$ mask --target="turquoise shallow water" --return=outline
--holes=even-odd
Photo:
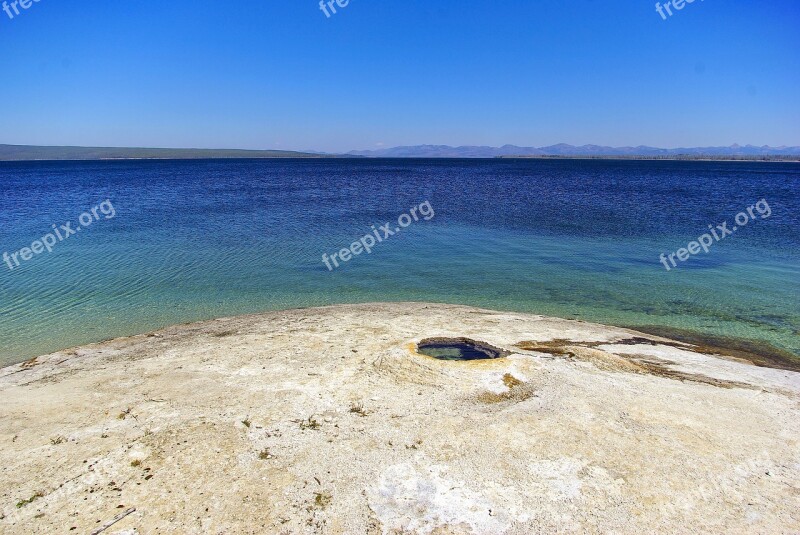
[[[5,364],[64,348],[194,320],[279,309],[351,302],[414,300],[459,303],[617,324],[672,327],[763,342],[800,355],[800,165],[782,163],[493,160],[236,160],[25,163],[0,163],[0,249],[14,253],[68,220],[78,227],[78,215],[109,198],[116,216],[99,220],[12,270],[0,264],[0,363]],[[770,206],[770,217],[757,219],[667,273],[658,255],[674,251],[763,198]],[[322,253],[330,255],[383,225],[427,200],[436,215],[418,221],[330,273],[322,262]]]

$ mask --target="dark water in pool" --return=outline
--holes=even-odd
[[[220,160],[32,163],[0,163],[0,252],[15,253],[67,221],[78,227],[78,216],[109,198],[116,217],[99,220],[12,270],[0,263],[0,363],[7,363],[62,348],[188,321],[275,309],[348,302],[414,300],[460,303],[625,325],[661,325],[763,341],[800,354],[800,165],[787,163],[661,162],[565,160]],[[734,215],[765,199],[771,216],[756,219],[667,272],[658,255],[673,253],[723,221],[733,225]],[[330,272],[322,260],[386,224],[393,231],[400,215],[428,200],[435,216],[417,221]]]
[[[441,360],[454,361],[489,360],[507,356],[507,353],[500,349],[486,344],[467,339],[428,339],[420,342],[417,347],[419,353]]]

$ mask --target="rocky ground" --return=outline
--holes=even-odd
[[[755,366],[740,359],[705,354],[690,346],[618,328],[530,315],[489,311],[459,306],[405,303],[339,306],[215,320],[65,351],[0,370],[0,533],[234,534],[481,533],[800,533],[800,373]],[[427,337],[467,337],[512,352],[508,357],[487,361],[445,362],[417,354],[416,343]]]

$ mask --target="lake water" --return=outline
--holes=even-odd
[[[408,300],[459,303],[629,326],[661,326],[762,342],[800,355],[800,163],[612,161],[600,160],[325,160],[241,160],[0,163],[0,252],[15,253],[67,222],[80,228],[79,216],[108,198],[115,211],[112,219],[97,211],[98,220],[29,260],[0,264],[0,365],[64,348],[190,321],[262,311],[340,303]],[[673,253],[723,221],[735,227],[734,216],[764,198],[771,212],[766,219],[754,210],[755,220],[667,272],[658,255]],[[435,216],[417,221],[330,272],[322,260],[388,222],[393,232],[400,215],[428,200]]]

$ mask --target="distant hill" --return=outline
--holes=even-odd
[[[348,152],[352,156],[412,158],[485,158],[508,157],[635,157],[674,158],[728,158],[761,159],[766,157],[780,159],[800,159],[800,147],[777,147],[745,145],[734,145],[727,147],[702,147],[665,149],[646,146],[628,147],[614,147],[594,145],[575,146],[566,144],[558,144],[544,147],[523,147],[512,145],[505,145],[501,147],[479,146],[463,146],[455,147],[444,145],[430,145],[402,146],[384,149]]]
[[[376,150],[354,151],[343,154],[268,150],[139,148],[4,145],[0,143],[0,161],[71,160],[158,159],[307,158],[504,158],[519,157],[534,158],[607,158],[706,159],[781,160],[800,161],[800,147],[741,146],[736,144],[729,147],[704,147],[665,149],[645,146],[629,147],[614,147],[594,145],[577,146],[562,144],[543,147],[523,147],[512,145],[505,145],[501,147],[429,145],[403,146]]]
[[[215,159],[238,158],[321,158],[330,156],[315,153],[268,150],[208,149],[133,148],[91,147],[49,146],[5,145],[0,144],[0,161],[55,160],[97,160],[120,159]]]

